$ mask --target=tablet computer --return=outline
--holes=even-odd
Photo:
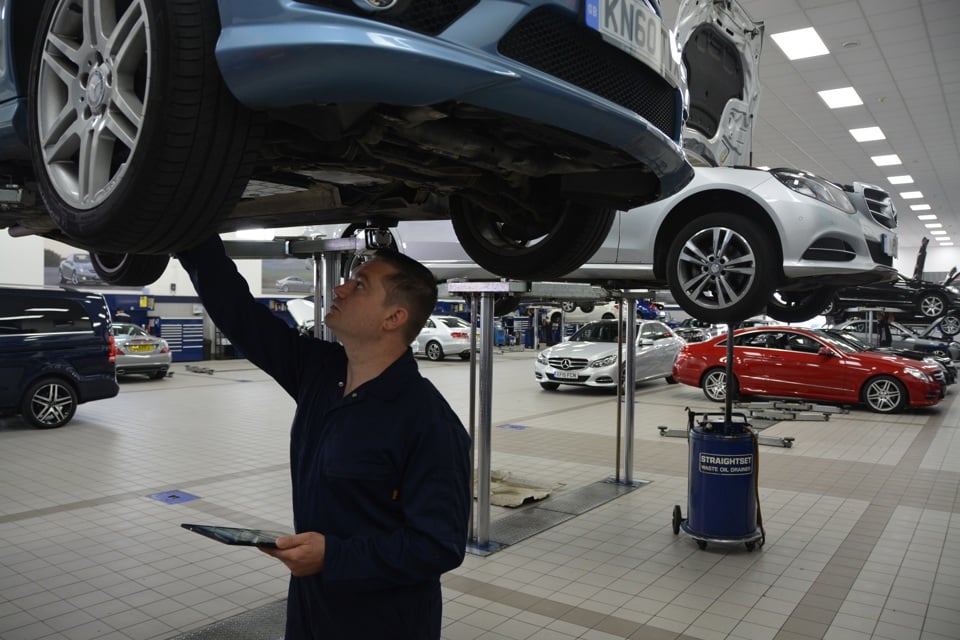
[[[291,534],[282,532],[222,526],[182,523],[182,527],[226,544],[272,548],[276,548],[275,542],[278,537]]]

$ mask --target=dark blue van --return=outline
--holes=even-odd
[[[20,414],[30,424],[39,428],[53,428],[66,424],[74,416],[78,404],[117,395],[119,389],[116,378],[115,352],[109,310],[102,295],[88,292],[64,290],[46,290],[0,287],[0,414]]]

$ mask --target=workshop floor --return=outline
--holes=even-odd
[[[688,446],[684,438],[661,437],[656,426],[686,427],[686,409],[720,411],[696,389],[657,381],[637,388],[633,479],[644,483],[636,489],[487,556],[469,554],[461,567],[443,577],[445,640],[675,638],[770,640],[957,639],[960,635],[960,409],[955,388],[936,408],[887,417],[856,410],[823,422],[780,422],[763,430],[764,435],[794,437],[792,448],[761,447],[759,481],[766,541],[761,551],[710,543],[704,551],[687,534],[673,535],[670,513],[678,503],[686,514]],[[4,640],[63,639],[279,638],[287,577],[283,566],[253,549],[224,546],[179,528],[181,521],[291,529],[287,434],[294,405],[278,386],[244,360],[195,363],[213,373],[192,371],[180,363],[166,380],[124,379],[118,398],[82,405],[74,421],[60,430],[34,431],[15,418],[0,418],[0,636]],[[617,402],[610,392],[574,389],[543,392],[533,379],[533,351],[494,354],[491,469],[551,490],[543,505],[617,474]],[[468,363],[458,359],[420,365],[466,422],[469,404]],[[518,510],[490,507],[492,523]]]

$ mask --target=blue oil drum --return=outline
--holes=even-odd
[[[704,422],[690,425],[688,435],[690,452],[688,483],[688,514],[682,528],[693,537],[702,540],[737,541],[758,538],[755,476],[757,465],[754,438],[747,425],[740,423],[735,424]]]

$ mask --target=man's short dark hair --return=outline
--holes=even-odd
[[[386,300],[387,305],[398,305],[407,309],[409,317],[405,330],[406,342],[412,342],[417,336],[434,310],[437,300],[437,289],[435,277],[424,265],[410,257],[390,249],[380,249],[375,252],[374,258],[382,260],[393,266],[397,272],[385,278]]]

